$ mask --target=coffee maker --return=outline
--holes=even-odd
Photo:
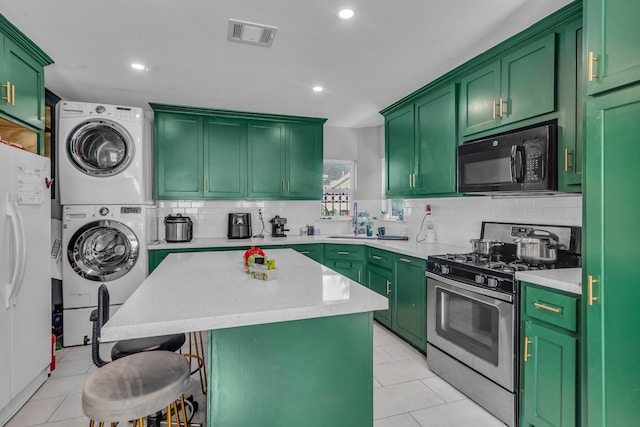
[[[228,213],[228,230],[227,237],[230,239],[241,239],[250,238],[252,234],[251,221],[251,217],[250,213]]]
[[[290,230],[285,228],[285,224],[287,223],[287,218],[282,218],[277,215],[269,221],[272,225],[272,234],[271,232],[272,237],[285,237],[287,236],[283,233]]]

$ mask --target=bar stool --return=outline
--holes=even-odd
[[[208,387],[205,361],[204,356],[204,349],[202,335],[202,331],[189,333],[189,349],[188,353],[182,353],[184,357],[188,358],[196,362],[196,368],[191,371],[192,376],[197,371],[199,374],[201,389],[204,395],[206,395]]]
[[[120,420],[133,420],[133,427],[143,426],[143,418],[156,413],[167,407],[167,424],[172,427],[175,414],[177,426],[182,426],[176,400],[180,399],[184,426],[188,425],[184,403],[183,393],[190,380],[190,369],[188,361],[179,354],[166,351],[152,351],[130,355],[112,362],[95,371],[84,384],[82,392],[82,408],[85,415],[90,418],[90,427],[94,427],[97,421],[99,427],[103,427],[105,422],[110,422],[112,427]]]

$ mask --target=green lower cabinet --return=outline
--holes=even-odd
[[[579,335],[580,331],[579,296],[527,283],[522,283],[522,304],[521,375],[520,394],[521,426],[552,427],[580,426],[579,405],[579,377],[580,367],[578,355]]]
[[[371,427],[373,423],[373,338],[372,315],[368,312],[354,314],[232,328],[209,331],[209,346],[207,366],[209,386],[207,412],[207,426],[218,426],[339,427]]]
[[[290,248],[316,261],[316,262],[323,263],[323,255],[322,244],[318,243],[317,244],[299,245],[294,245],[290,246]]]
[[[244,250],[249,249],[249,246],[242,246],[238,247],[229,248],[231,247],[197,248],[186,248],[166,249],[148,250],[148,268],[149,274],[153,272],[158,266],[168,255],[172,253],[195,252],[221,251],[234,250]]]
[[[348,278],[362,284],[364,266],[364,262],[352,261],[329,260],[325,260],[324,265],[347,277]]]
[[[417,348],[425,352],[426,346],[426,260],[400,255],[396,255],[394,265],[395,282],[393,286],[393,330],[399,335]]]
[[[524,336],[527,352],[523,370],[522,419],[522,426],[550,427],[555,426],[576,426],[576,396],[578,395],[576,358],[577,354],[577,338],[531,321],[524,321]]]
[[[366,285],[373,291],[390,299],[392,298],[392,294],[391,287],[394,279],[392,270],[378,267],[368,262],[366,277],[367,276]],[[393,304],[389,300],[389,308],[386,310],[381,310],[374,312],[374,318],[381,323],[389,328],[392,328],[392,316]]]
[[[324,265],[351,279],[360,283],[364,283],[365,247],[360,245],[338,244],[323,244],[323,251]]]

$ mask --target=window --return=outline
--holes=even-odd
[[[350,211],[353,198],[354,189],[355,165],[353,161],[337,161],[325,160],[323,170],[323,196],[321,204],[321,218],[333,218],[346,217],[350,216]]]

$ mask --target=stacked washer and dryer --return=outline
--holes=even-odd
[[[151,184],[151,122],[141,108],[77,102],[61,102],[58,111],[58,177],[63,219],[62,242],[65,253],[62,264],[63,325],[63,346],[86,345],[91,340],[92,325],[89,319],[91,311],[97,307],[98,286],[106,284],[110,292],[111,313],[115,312],[145,279],[148,269],[146,245],[152,228],[145,206],[152,203]]]

